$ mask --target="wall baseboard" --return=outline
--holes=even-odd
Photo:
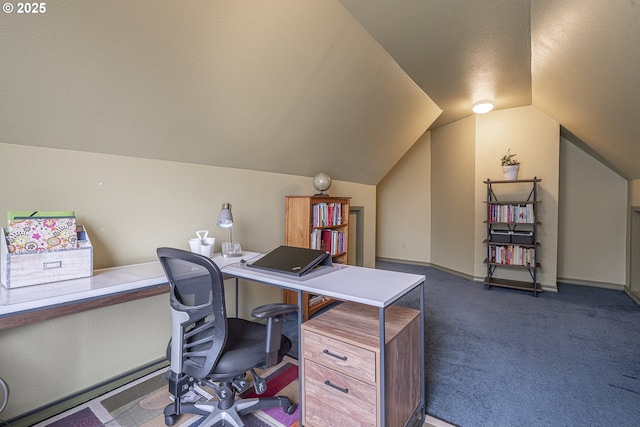
[[[376,257],[376,261],[389,262],[401,264],[421,266],[433,268],[463,278],[482,283],[484,281],[484,277],[477,277],[464,273],[434,264],[425,262],[380,257]],[[561,283],[583,286],[587,286],[601,288],[624,291],[625,289],[625,285],[605,282],[593,281],[579,279],[563,278],[557,277],[557,284],[563,284]],[[542,290],[548,292],[558,292],[557,286],[541,284]]]
[[[414,265],[421,266],[430,267],[433,266],[429,263],[419,261],[407,260],[391,258],[381,257],[376,257],[376,261],[387,262],[410,265]]]
[[[640,292],[635,290],[630,290],[625,288],[625,292],[638,304],[640,305]]]
[[[583,286],[602,288],[623,291],[626,286],[623,284],[617,284],[605,282],[593,281],[585,280],[581,279],[563,278],[558,277],[557,280],[558,284],[563,284],[561,283]]]
[[[408,265],[412,265],[432,268],[448,273],[452,274],[456,276],[471,280],[475,280],[475,278],[471,275],[454,270],[434,264],[425,262],[418,261],[397,259],[391,258],[377,257],[375,261],[390,262],[400,264]]]

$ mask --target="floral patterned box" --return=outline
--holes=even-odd
[[[89,277],[93,275],[93,249],[86,230],[82,225],[78,225],[78,235],[79,239],[77,247],[62,249],[27,251],[8,253],[8,238],[4,227],[0,227],[0,284],[7,289],[17,288],[25,286],[35,285]]]
[[[57,217],[45,216],[30,216],[26,217],[18,215],[11,215],[11,219],[9,219],[8,238],[8,253],[31,252],[78,248],[78,238],[76,228],[76,218],[73,216]]]

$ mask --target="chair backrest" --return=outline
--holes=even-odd
[[[172,335],[170,349],[171,370],[178,374],[185,374],[199,379],[204,378],[209,374],[219,358],[227,340],[227,324],[223,278],[220,269],[210,258],[183,250],[171,248],[157,248],[157,254],[170,285],[170,302],[172,317]]]

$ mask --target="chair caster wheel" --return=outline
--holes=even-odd
[[[254,382],[254,388],[256,395],[260,395],[266,392],[267,388],[267,385],[266,380],[260,377],[257,377]]]
[[[176,422],[178,418],[178,415],[174,414],[175,415],[165,415],[165,424],[168,426],[173,426]]]
[[[283,408],[284,412],[289,415],[291,415],[296,411],[297,407],[297,405],[295,404],[291,404],[290,406]]]

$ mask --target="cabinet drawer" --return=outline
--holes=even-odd
[[[305,425],[318,426],[335,426],[344,425],[348,421],[348,426],[375,426],[377,417],[376,387],[335,371],[305,358],[304,365],[304,378],[303,405]]]
[[[374,352],[359,347],[354,345],[313,332],[307,330],[303,330],[303,356],[307,359],[312,359],[328,367],[347,373],[351,376],[373,383],[376,383],[376,356]]]

